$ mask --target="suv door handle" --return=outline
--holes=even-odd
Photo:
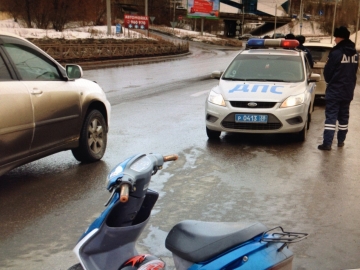
[[[33,95],[39,95],[43,93],[43,91],[41,90],[36,89],[38,88],[34,88],[31,93]]]

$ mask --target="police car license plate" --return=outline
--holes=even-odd
[[[267,123],[268,119],[268,115],[243,114],[235,114],[235,122],[242,123]]]

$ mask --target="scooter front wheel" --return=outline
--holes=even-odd
[[[72,266],[67,270],[84,270],[81,264],[79,262],[78,264]]]

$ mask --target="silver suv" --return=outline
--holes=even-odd
[[[43,51],[30,42],[16,35],[0,32],[0,153],[0,175],[16,167],[57,152],[71,149],[75,158],[82,162],[93,162],[101,159],[105,153],[110,119],[110,105],[103,90],[97,83],[81,78],[83,74],[81,67],[77,65],[70,65],[62,66]]]

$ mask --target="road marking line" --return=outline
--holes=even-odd
[[[198,92],[191,95],[193,97],[197,97],[202,95],[210,93],[209,92],[209,90],[205,90],[205,91]]]

